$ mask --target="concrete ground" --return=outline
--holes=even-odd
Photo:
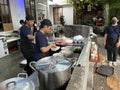
[[[117,65],[112,67],[114,67],[114,74],[112,76],[108,77],[103,76],[96,73],[94,73],[94,89],[92,90],[120,90],[120,68],[119,70],[120,64],[120,55],[118,55],[117,60]],[[106,50],[104,49],[103,42],[103,36],[98,35],[98,39],[97,37],[98,41],[98,47],[100,52],[100,56],[101,54],[104,58],[105,56],[105,62],[102,62],[103,65],[108,65],[107,56]],[[101,63],[98,63],[98,65],[101,65]]]
[[[0,81],[2,81],[6,79],[12,78],[17,76],[18,73],[23,72],[23,68],[21,67],[20,66],[20,61],[24,59],[21,53],[19,52],[21,51],[15,51],[11,53],[10,54],[10,55],[3,57],[5,58],[0,58]]]

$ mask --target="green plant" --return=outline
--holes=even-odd
[[[116,16],[118,16],[119,19],[120,13],[120,1],[118,0],[103,0],[104,5],[108,5],[109,9],[107,9],[108,15],[108,22],[111,22],[110,21],[111,17]],[[110,23],[107,23],[107,25],[108,24]]]
[[[67,2],[73,4],[73,8],[74,14],[73,13],[74,17],[74,24],[82,24],[83,21],[84,23],[84,17],[86,14],[86,9],[88,8],[86,8],[90,3],[92,10],[97,11],[97,10],[102,8],[102,4],[101,1],[95,0],[67,0]],[[87,13],[88,13],[88,12],[87,11]],[[85,21],[85,23],[86,23],[86,22]]]

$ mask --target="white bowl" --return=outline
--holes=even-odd
[[[54,47],[51,48],[52,51],[56,51],[60,49],[60,47],[58,46]]]
[[[61,53],[54,53],[53,56],[56,57],[63,57],[63,54]]]

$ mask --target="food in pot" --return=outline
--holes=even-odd
[[[57,38],[56,43],[63,43],[65,41],[62,39],[58,39]]]

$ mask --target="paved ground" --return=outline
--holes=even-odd
[[[100,52],[101,55],[105,57],[106,61],[102,64],[108,64],[107,61],[107,54],[106,56],[107,53],[105,49],[104,50],[103,41],[103,37],[99,35],[98,38],[98,45]],[[119,68],[120,64],[120,55],[118,55],[117,60],[117,66],[115,66],[116,70],[118,66]]]
[[[23,57],[21,53],[19,52],[14,52],[9,55],[5,57],[0,59],[0,81],[2,81],[6,79],[13,78],[11,77],[16,77],[18,73],[22,72],[23,71],[23,67],[22,69],[19,64],[22,59],[23,61]]]
[[[94,90],[120,90],[120,68],[119,70],[120,64],[120,57],[118,54],[117,62],[117,66],[114,66],[114,75],[110,77],[106,77],[101,75],[99,75],[95,73],[94,74]],[[104,49],[103,42],[103,37],[98,35],[98,45],[100,52],[101,55],[106,58],[106,61],[101,64],[107,65],[108,64],[106,56],[106,50]],[[98,65],[100,65],[99,63]]]

